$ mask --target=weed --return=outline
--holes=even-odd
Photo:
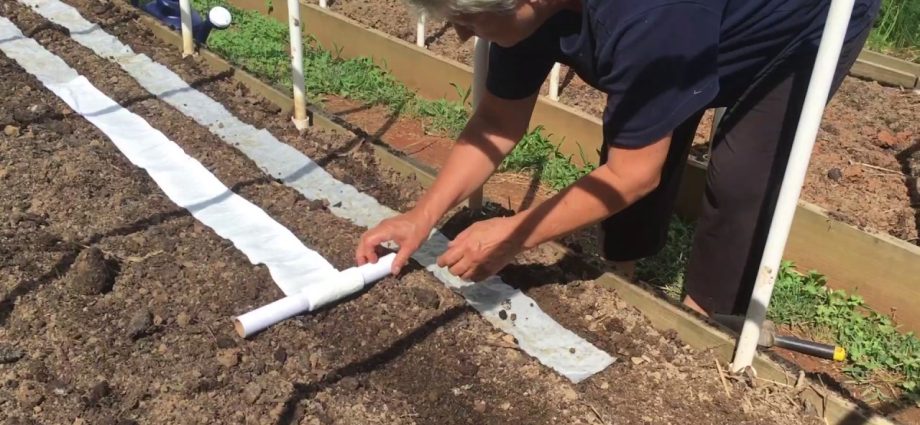
[[[560,152],[559,148],[542,135],[543,127],[538,127],[525,135],[512,151],[503,161],[498,171],[527,171],[535,173],[539,173],[541,180],[554,190],[559,190],[566,187],[593,170],[595,166],[584,160],[584,154],[582,159],[585,166],[579,167],[572,163],[571,157],[566,157]]]
[[[883,0],[882,8],[873,30],[867,42],[869,48],[898,56],[908,60],[920,63],[920,3],[916,0]]]

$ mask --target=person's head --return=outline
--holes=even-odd
[[[442,19],[450,22],[461,39],[465,40],[474,35],[505,47],[513,45],[524,39],[535,31],[552,12],[571,0],[405,0],[411,5],[422,12],[436,19]]]

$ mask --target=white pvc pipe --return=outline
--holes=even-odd
[[[762,326],[769,305],[782,256],[785,247],[819,127],[827,101],[854,4],[854,0],[832,0],[803,107],[772,221],[747,313],[731,367],[733,372],[739,372],[752,365]]]
[[[419,14],[418,16],[416,28],[416,45],[420,47],[425,47],[425,29],[426,21],[425,14]]]
[[[190,0],[179,0],[180,8],[180,12],[181,30],[183,46],[183,58],[194,54],[194,44],[192,34],[192,24]]]
[[[287,0],[291,53],[292,75],[294,106],[294,115],[292,120],[295,126],[299,130],[303,130],[307,128],[308,123],[306,115],[306,105],[304,91],[305,84],[303,70],[303,54],[302,33],[300,13],[300,5],[298,0]]]
[[[489,62],[489,50],[490,46],[489,42],[478,37],[474,37],[473,68],[473,77],[472,96],[473,110],[477,108],[486,89],[486,80],[488,72]],[[484,195],[481,187],[471,194],[468,200],[468,207],[474,214],[478,214],[482,210]]]
[[[319,0],[319,6],[322,8],[327,8],[327,0]]]
[[[330,278],[308,284],[300,293],[285,297],[235,318],[234,323],[235,330],[240,336],[245,338],[263,330],[275,324],[304,312],[310,312],[355,293],[372,283],[390,274],[392,264],[396,254],[392,253],[381,258],[375,263],[350,268],[335,274]]]
[[[549,79],[549,96],[551,100],[558,101],[559,99],[559,94],[560,72],[561,65],[559,63],[555,63],[551,71]]]

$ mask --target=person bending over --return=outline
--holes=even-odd
[[[829,7],[829,0],[406,0],[433,17],[447,20],[464,41],[474,35],[492,43],[485,92],[434,182],[410,211],[383,221],[363,234],[355,252],[357,263],[377,262],[376,246],[390,240],[400,245],[392,271],[397,274],[443,215],[482,186],[525,133],[541,86],[556,61],[569,66],[588,84],[606,94],[600,166],[543,203],[510,216],[477,222],[460,233],[438,259],[438,264],[463,279],[477,281],[499,272],[516,254],[600,222],[603,257],[623,265],[657,253],[666,242],[668,224],[691,143],[705,109],[728,108],[712,143],[705,190],[686,275],[684,304],[703,313],[741,314],[746,310]],[[879,10],[881,0],[857,0],[831,89],[833,95],[861,50]]]

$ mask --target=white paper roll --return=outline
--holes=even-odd
[[[396,253],[391,253],[378,259],[377,263],[369,263],[358,267],[363,277],[364,284],[369,284],[385,277],[391,273],[392,265],[396,257]]]
[[[313,282],[304,287],[301,292],[283,298],[237,317],[234,321],[235,329],[240,336],[245,338],[263,330],[277,323],[305,312],[314,311],[328,304],[338,301],[363,289],[366,285],[376,281],[390,274],[392,264],[396,253],[392,253],[379,259],[377,263],[371,263],[358,267],[353,267],[334,274],[329,278]]]

